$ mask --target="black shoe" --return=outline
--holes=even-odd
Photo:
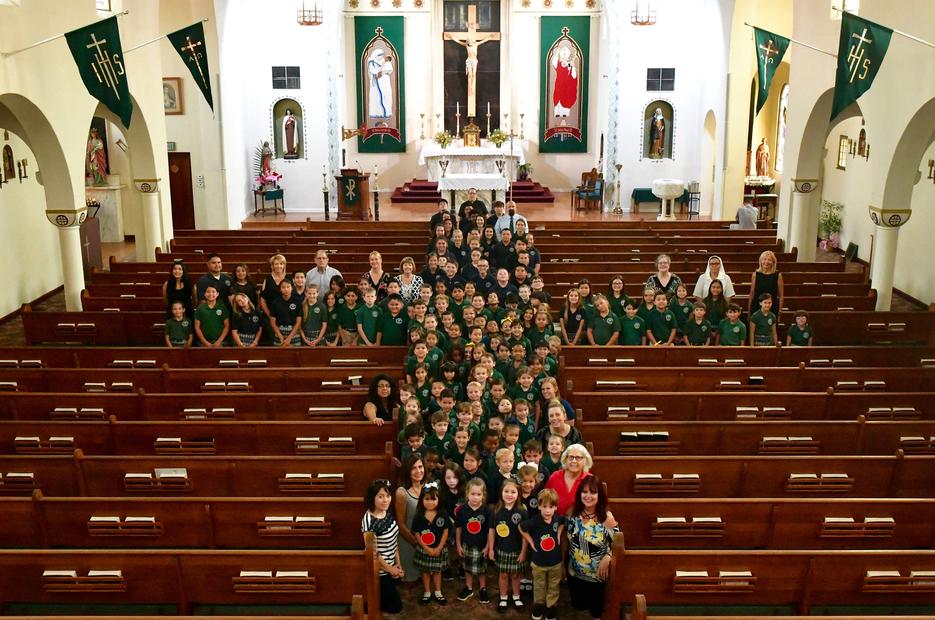
[[[474,593],[473,589],[464,587],[458,593],[457,597],[459,601],[465,601],[472,597]]]
[[[498,613],[506,613],[509,608],[509,600],[506,598],[500,598],[498,602],[497,609]]]
[[[460,579],[464,579],[465,575],[464,567],[460,565],[458,567],[458,575]]]
[[[451,568],[450,567],[446,569],[442,572],[443,577],[443,581],[453,581],[454,579],[454,574]]]
[[[431,593],[425,592],[424,592],[419,601],[419,604],[425,606],[423,605],[428,605],[431,600],[432,596]]]
[[[531,616],[532,620],[542,620],[543,616],[543,605],[539,604],[534,604],[532,610]]]
[[[478,599],[481,604],[486,604],[490,603],[490,599],[486,587],[479,588],[479,594]]]
[[[557,620],[557,609],[554,607],[548,607],[545,612],[545,620]]]
[[[442,606],[446,606],[448,603],[446,599],[443,594],[438,593],[434,593],[433,598],[438,605]]]

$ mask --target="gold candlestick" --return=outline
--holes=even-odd
[[[491,131],[491,114],[488,107],[488,111],[486,115],[487,123],[487,136],[489,140],[489,138]]]
[[[456,111],[456,129],[455,136],[458,137],[460,136],[460,110]]]
[[[615,206],[613,210],[614,214],[622,214],[623,212],[621,205],[620,186],[620,172],[622,168],[622,163],[616,163],[615,167],[617,171],[616,183],[615,192]]]
[[[441,120],[441,116],[440,112],[435,114],[436,119],[434,128],[436,133],[443,131],[443,128]]]
[[[504,113],[504,130],[509,133],[513,133],[510,125],[509,124],[509,113]]]
[[[520,130],[519,134],[520,140],[524,140],[524,113],[519,113],[520,119]]]
[[[420,113],[420,140],[425,140],[424,123],[425,113]]]

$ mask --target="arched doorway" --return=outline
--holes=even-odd
[[[700,179],[701,203],[701,212],[707,215],[712,213],[715,202],[714,198],[716,167],[717,139],[717,121],[713,110],[708,110],[703,123],[704,130],[702,138],[699,179]]]

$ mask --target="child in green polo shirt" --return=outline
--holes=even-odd
[[[425,438],[424,443],[427,447],[434,448],[442,455],[446,454],[451,444],[452,437],[448,432],[450,422],[448,414],[442,411],[438,411],[431,415],[431,422],[432,432]]]
[[[366,346],[371,346],[376,344],[381,320],[382,312],[376,304],[376,291],[372,288],[367,288],[363,292],[364,305],[358,308],[355,313],[356,323],[356,328],[360,344]]]
[[[644,288],[643,295],[643,300],[637,309],[637,314],[644,322],[648,322],[648,321],[655,306],[654,304],[655,294],[655,289],[651,288]]]
[[[720,346],[745,346],[747,335],[747,328],[739,319],[741,311],[740,306],[734,303],[730,303],[727,309],[727,318],[721,320],[718,326],[717,333],[716,344]]]
[[[798,310],[794,313],[795,323],[789,327],[787,333],[786,346],[812,346],[814,335],[812,327],[808,323],[808,313],[804,310]]]
[[[675,299],[670,308],[675,317],[679,337],[682,334],[686,323],[692,316],[694,303],[688,297],[688,290],[685,284],[679,284],[676,289],[676,294]]]
[[[397,294],[392,294],[387,298],[386,311],[381,314],[380,321],[376,338],[376,344],[384,346],[398,346],[405,345],[408,329],[408,317],[402,312],[403,306],[402,298]]]
[[[195,323],[194,328],[201,346],[213,348],[222,346],[229,330],[229,312],[226,306],[218,301],[218,291],[213,285],[207,285],[204,294],[205,301],[200,304],[194,314]]]
[[[752,314],[749,321],[750,325],[750,346],[775,346],[777,342],[777,322],[776,315],[771,312],[772,302],[772,296],[768,293],[764,293],[759,296],[758,302],[760,306],[760,310]]]
[[[327,330],[328,312],[324,304],[319,302],[318,294],[319,292],[317,284],[311,283],[306,286],[303,308],[303,315],[301,336],[304,343],[308,346],[316,346],[321,343]]]
[[[654,309],[648,320],[646,333],[648,341],[653,345],[671,346],[674,342],[677,329],[677,325],[674,313],[668,309],[668,298],[664,292],[655,293],[654,302]]]
[[[639,302],[631,299],[624,303],[625,315],[621,320],[621,333],[620,344],[631,346],[640,346],[645,345],[646,331],[646,323],[644,319],[637,314],[637,307]]]
[[[339,329],[341,336],[341,344],[345,346],[357,346],[359,339],[356,314],[358,307],[357,303],[358,299],[358,291],[354,288],[347,288],[344,294],[344,304],[340,306],[338,311]]]
[[[711,324],[705,319],[706,309],[705,303],[700,302],[695,302],[693,306],[692,316],[687,320],[683,328],[683,334],[682,339],[684,345],[691,346],[704,346],[709,344],[713,331]]]
[[[622,276],[615,274],[610,283],[608,289],[608,299],[612,312],[621,319],[625,316],[625,307],[630,298],[624,293],[624,282]]]
[[[593,345],[609,346],[617,344],[619,337],[621,328],[619,319],[610,310],[610,306],[607,299],[604,295],[598,294],[594,296],[594,305],[595,311],[588,324],[587,333],[588,341]]]
[[[165,338],[166,346],[171,347],[182,347],[189,348],[193,340],[193,329],[191,320],[185,316],[185,307],[182,302],[177,301],[172,304],[172,317],[165,322]]]

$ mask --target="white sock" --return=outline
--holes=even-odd
[[[437,597],[441,597],[443,596],[441,591],[440,590],[436,590],[434,593],[435,596]]]

